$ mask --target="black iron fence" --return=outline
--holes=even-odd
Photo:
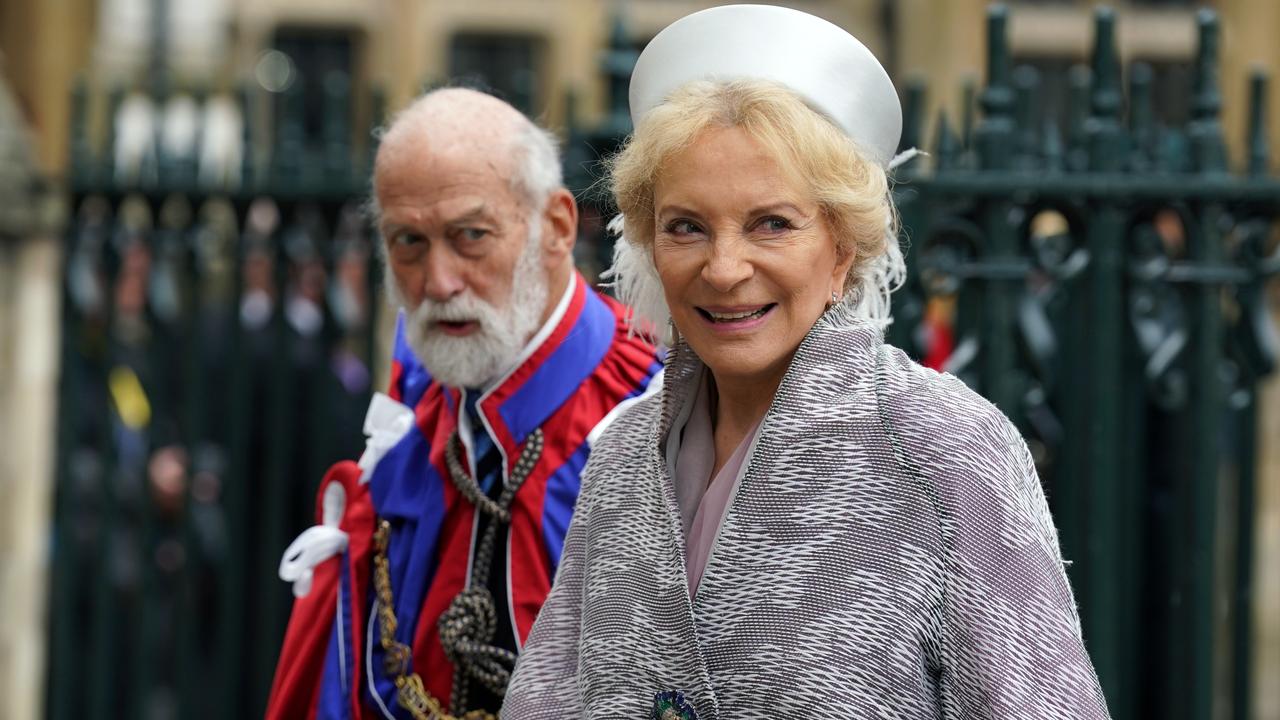
[[[1280,181],[1268,174],[1263,112],[1266,79],[1254,77],[1246,174],[1230,175],[1218,115],[1216,21],[1203,14],[1192,122],[1185,127],[1163,127],[1150,111],[1149,84],[1141,66],[1130,67],[1123,92],[1110,12],[1099,11],[1092,69],[1073,74],[1070,126],[1060,129],[1037,122],[1035,74],[1012,70],[1004,37],[1005,13],[990,14],[990,60],[980,122],[962,118],[960,134],[940,120],[930,172],[903,169],[897,189],[912,278],[896,299],[891,341],[965,379],[1014,418],[1032,446],[1056,516],[1094,659],[1115,717],[1207,718],[1216,697],[1247,718],[1257,382],[1275,363],[1275,345],[1266,311],[1266,282],[1280,270],[1275,253]],[[237,171],[156,150],[120,163],[121,127],[99,153],[85,139],[85,92],[78,91],[66,264],[49,695],[51,717],[240,718],[261,714],[291,597],[275,568],[288,540],[312,522],[315,487],[328,463],[360,454],[364,409],[380,362],[378,270],[369,229],[361,213],[373,148],[351,143],[349,82],[327,79],[323,143],[304,143],[300,105],[284,96],[271,135],[260,138],[242,121]],[[613,113],[600,129],[571,128],[566,174],[580,191],[593,179],[584,168],[627,131],[619,91]],[[598,267],[609,252],[598,227],[608,205],[591,195],[579,258]],[[907,146],[921,137],[922,88],[907,89]],[[619,29],[607,72],[618,81],[634,57]],[[249,118],[258,98],[246,89],[225,104]],[[110,117],[128,100],[117,94]]]
[[[267,164],[256,163],[254,149],[265,145],[246,128],[233,172],[201,172],[194,155],[166,156],[163,143],[123,158],[118,147],[124,128],[113,127],[107,151],[93,154],[84,141],[84,92],[77,93],[76,145],[67,236],[49,703],[51,717],[223,718],[261,715],[290,602],[288,587],[274,578],[281,551],[296,533],[313,522],[314,491],[328,464],[362,451],[361,423],[377,367],[374,333],[380,306],[377,263],[362,205],[366,193],[370,151],[351,146],[346,81],[332,76],[326,84],[325,143],[318,148],[300,143],[301,110],[286,97],[270,144],[275,150]],[[249,119],[257,97],[247,90],[230,107]]]
[[[1266,283],[1279,272],[1280,180],[1269,175],[1264,113],[1267,78],[1252,77],[1245,175],[1230,175],[1219,114],[1218,25],[1213,13],[1200,12],[1192,119],[1185,127],[1165,127],[1152,114],[1149,70],[1138,64],[1128,68],[1128,93],[1122,87],[1111,11],[1097,11],[1091,67],[1074,72],[1068,103],[1073,121],[1062,130],[1036,121],[1037,77],[1029,68],[1012,69],[1005,37],[1006,11],[995,7],[989,14],[988,83],[979,98],[983,118],[960,123],[973,130],[958,137],[944,116],[937,125],[932,174],[905,173],[897,189],[912,279],[896,300],[892,341],[924,358],[946,345],[938,364],[965,379],[1016,421],[1033,449],[1052,506],[1084,623],[1085,637],[1115,718],[1208,718],[1224,706],[1239,719],[1249,717],[1257,383],[1275,367],[1277,346],[1266,302]],[[918,138],[923,88],[908,89],[908,146]]]

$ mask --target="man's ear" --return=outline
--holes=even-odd
[[[567,189],[561,188],[552,192],[548,197],[546,207],[542,215],[543,229],[542,244],[546,263],[551,267],[558,267],[566,257],[571,256],[576,241],[578,224],[578,209],[573,196]]]

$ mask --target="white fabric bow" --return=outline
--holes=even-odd
[[[365,450],[358,462],[362,472],[359,483],[367,483],[374,469],[383,456],[400,441],[413,425],[415,417],[411,409],[382,393],[375,393],[371,401],[364,424],[364,432],[368,437]]]
[[[292,582],[294,597],[301,598],[308,594],[312,584],[314,568],[320,563],[345,550],[349,542],[347,533],[338,528],[345,509],[346,493],[340,482],[333,481],[326,487],[323,499],[323,524],[309,528],[293,541],[285,551],[279,567],[279,577],[286,582]]]

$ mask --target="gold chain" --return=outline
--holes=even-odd
[[[441,702],[426,691],[423,681],[419,674],[411,671],[411,649],[394,638],[398,622],[394,612],[387,550],[390,534],[390,522],[381,518],[375,536],[374,583],[379,605],[380,643],[385,653],[384,662],[387,675],[393,678],[399,704],[411,713],[416,720],[498,720],[498,716],[482,710],[469,711],[460,716],[455,716],[446,712]]]

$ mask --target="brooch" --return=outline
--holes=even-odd
[[[654,702],[649,718],[653,720],[697,720],[697,714],[694,708],[685,698],[681,691],[665,691],[655,695]]]

